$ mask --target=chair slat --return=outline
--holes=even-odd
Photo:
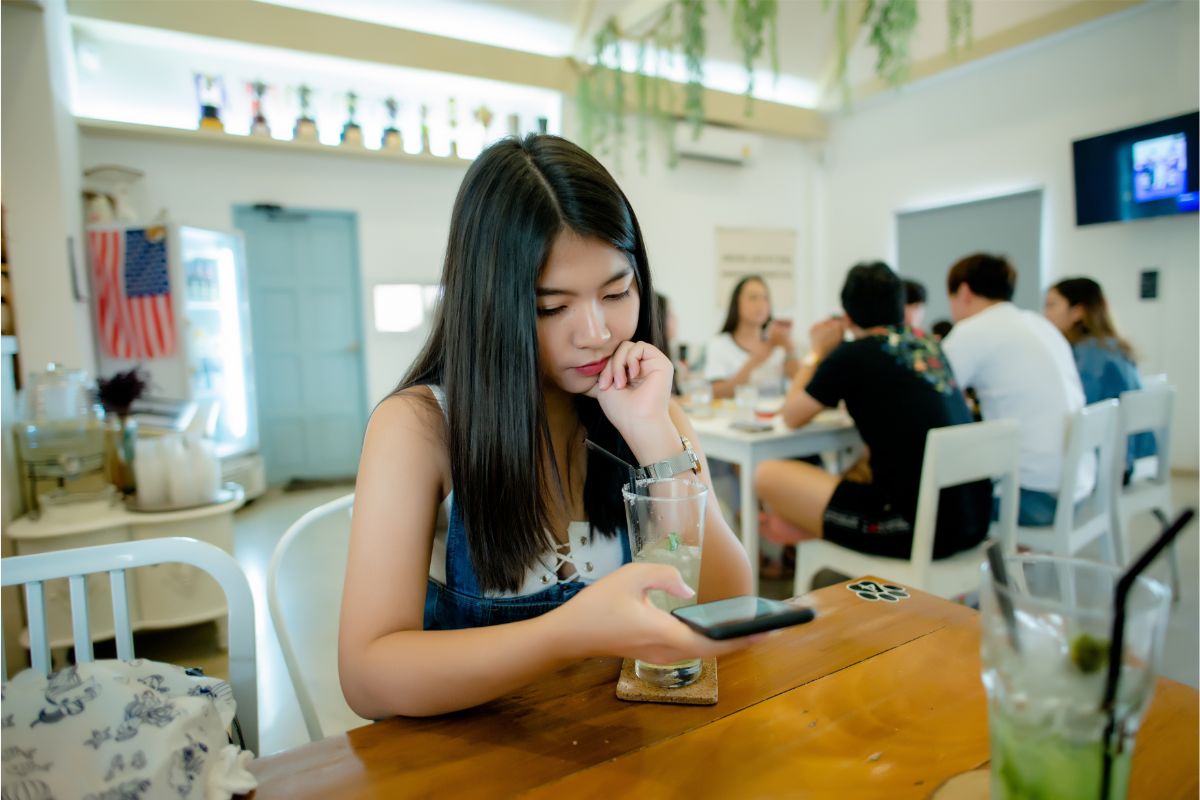
[[[26,584],[26,604],[32,668],[44,674],[50,674],[51,664],[44,596],[44,587],[42,581],[32,581]]]
[[[95,660],[91,637],[89,606],[87,592],[86,575],[73,575],[69,579],[72,620],[72,628],[76,663],[89,663]]]
[[[117,658],[123,661],[131,661],[134,657],[133,641],[128,596],[126,571],[119,569],[109,572],[117,654]]]

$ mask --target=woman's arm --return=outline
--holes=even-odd
[[[672,401],[670,407],[670,416],[675,428],[690,441],[701,461],[700,478],[709,489],[706,507],[704,538],[702,552],[699,598],[700,602],[756,593],[747,556],[743,547],[724,518],[712,482],[707,459],[699,442],[699,438],[686,415],[678,404]]]
[[[467,708],[494,699],[576,659],[597,655],[620,655],[667,663],[689,657],[718,655],[747,645],[747,639],[729,644],[713,643],[649,604],[644,592],[654,587],[682,597],[691,593],[674,569],[660,565],[628,565],[590,586],[562,607],[534,619],[504,625],[452,631],[423,631],[424,604],[436,514],[445,488],[446,454],[440,411],[423,388],[385,401],[373,414],[366,434],[357,482],[339,636],[339,668],[342,690],[350,707],[362,717],[423,716]]]

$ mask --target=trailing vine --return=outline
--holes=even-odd
[[[591,57],[584,63],[576,63],[579,75],[576,94],[583,147],[613,157],[620,171],[626,135],[627,87],[633,86],[639,163],[644,172],[648,158],[648,141],[655,128],[662,137],[672,166],[676,159],[672,129],[674,112],[680,108],[694,138],[699,136],[705,120],[704,60],[707,46],[706,19],[708,0],[670,0],[655,19],[637,36],[621,30],[615,17],[609,17],[593,37]],[[910,46],[919,18],[918,0],[867,0],[860,24],[866,28],[868,42],[876,51],[876,74],[892,87],[909,78]],[[778,18],[780,0],[719,0],[722,10],[729,15],[734,43],[739,47],[747,79],[745,116],[753,114],[754,70],[766,50],[773,74],[779,75]],[[836,74],[845,104],[849,104],[848,55],[852,45],[850,0],[823,0],[824,11],[835,10],[836,50]],[[953,54],[972,44],[973,0],[947,0],[948,50]],[[686,73],[681,105],[676,85],[664,77],[673,57],[682,58]],[[622,55],[630,48],[637,55],[630,72]]]

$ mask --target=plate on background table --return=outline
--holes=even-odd
[[[241,489],[238,484],[230,482],[224,484],[211,500],[203,502],[185,505],[162,505],[148,506],[140,504],[136,494],[126,497],[124,503],[127,511],[142,513],[164,513],[181,511],[229,502],[236,498]]]

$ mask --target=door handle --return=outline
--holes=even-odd
[[[356,354],[360,352],[361,348],[360,342],[356,341],[349,344],[345,349],[346,352],[350,354]]]

